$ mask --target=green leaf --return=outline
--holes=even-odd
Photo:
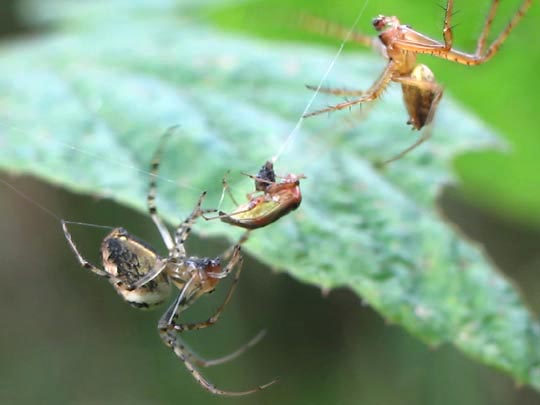
[[[185,1],[117,1],[113,10],[107,1],[92,5],[48,1],[45,10],[33,5],[36,21],[48,21],[64,28],[2,48],[0,72],[0,167],[9,172],[28,173],[78,192],[108,197],[144,212],[149,162],[161,134],[171,125],[182,125],[163,157],[158,193],[159,212],[171,223],[176,223],[189,213],[202,190],[209,190],[206,207],[216,207],[221,193],[221,179],[228,169],[237,199],[253,189],[252,182],[238,173],[256,173],[261,165],[280,150],[312,95],[303,85],[318,83],[334,55],[321,49],[242,38],[213,29],[195,17],[200,6]],[[417,135],[408,129],[399,89],[394,87],[361,119],[358,109],[308,119],[275,165],[278,173],[304,173],[302,207],[277,223],[253,233],[245,249],[262,262],[324,289],[346,286],[356,292],[388,320],[399,324],[432,345],[450,342],[473,357],[504,370],[520,382],[540,388],[540,328],[525,307],[516,289],[493,268],[480,249],[464,239],[437,215],[435,200],[442,186],[455,180],[450,170],[451,159],[459,153],[498,144],[489,129],[445,96],[440,106],[432,139],[382,172],[372,163],[389,157],[411,144]],[[376,57],[343,55],[330,76],[332,81],[364,89],[376,78],[385,63]],[[241,232],[217,221],[199,222],[195,230],[206,235],[224,235],[234,240]],[[324,105],[321,96],[314,107]]]

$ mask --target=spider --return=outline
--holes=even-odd
[[[205,219],[213,219],[220,218],[222,221],[232,225],[251,230],[266,226],[274,222],[300,206],[302,199],[299,183],[301,178],[306,178],[302,175],[287,174],[280,182],[276,182],[276,176],[274,171],[272,162],[267,161],[262,167],[256,176],[244,174],[254,180],[256,191],[247,195],[248,202],[239,205],[230,191],[225,178],[223,180],[224,190],[227,190],[230,197],[238,207],[231,213],[226,213],[220,210],[217,216]],[[256,194],[261,191],[263,194]]]
[[[501,34],[486,48],[486,41],[499,4],[501,0],[493,0],[478,41],[475,53],[464,53],[453,48],[453,33],[451,23],[454,1],[447,0],[443,30],[443,43],[414,30],[409,25],[402,25],[397,17],[380,15],[373,19],[372,25],[380,34],[374,38],[355,33],[352,34],[352,39],[361,44],[375,47],[388,61],[386,67],[380,76],[367,91],[323,88],[319,91],[337,95],[358,97],[358,98],[306,114],[305,117],[347,108],[357,104],[373,101],[379,98],[391,81],[401,83],[405,106],[409,115],[407,123],[414,129],[419,130],[432,122],[436,110],[444,89],[437,83],[431,70],[425,65],[416,63],[417,54],[426,54],[469,66],[485,63],[495,55],[512,30],[524,16],[533,0],[524,0],[515,14]],[[425,130],[420,138],[413,144],[395,156],[382,163],[386,164],[399,159],[429,138],[430,132]],[[331,34],[344,37],[348,32],[339,26],[327,25],[327,31]],[[320,20],[308,16],[307,25],[321,24]],[[312,90],[317,88],[311,86],[307,87]]]
[[[202,193],[192,213],[177,227],[173,238],[159,215],[155,204],[156,188],[156,180],[161,152],[165,135],[152,160],[151,179],[147,201],[149,214],[159,231],[169,253],[166,257],[160,256],[154,249],[122,228],[115,228],[106,236],[101,245],[101,253],[104,269],[100,269],[86,260],[79,252],[67,228],[66,222],[62,220],[62,227],[68,243],[81,265],[95,274],[108,279],[120,296],[131,306],[142,309],[151,309],[163,303],[171,293],[171,283],[180,290],[179,295],[159,320],[158,327],[159,334],[164,343],[182,360],[189,371],[202,387],[214,394],[230,396],[246,395],[266,388],[278,380],[274,380],[250,390],[238,392],[222,391],[206,380],[195,366],[206,367],[224,363],[236,357],[255,344],[262,338],[262,332],[237,351],[219,359],[204,360],[188,349],[181,340],[179,334],[185,331],[202,329],[211,326],[217,322],[226,305],[230,300],[238,282],[242,266],[241,245],[245,240],[245,236],[220,257],[214,258],[187,256],[184,245],[189,235],[193,224],[205,211],[200,208],[207,192]],[[236,268],[235,276],[223,302],[208,320],[195,323],[177,323],[180,314],[204,294],[213,292],[220,280],[225,278]],[[230,260],[223,268],[221,260]]]

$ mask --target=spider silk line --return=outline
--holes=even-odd
[[[342,41],[338,50],[320,80],[315,91],[309,100],[304,110],[293,129],[288,135],[275,156],[271,157],[271,162],[274,163],[279,159],[296,136],[304,120],[304,115],[308,112],[321,89],[323,84],[334,67],[346,44],[349,40],[356,26],[357,26],[367,7],[369,0],[366,0],[356,17],[350,29],[345,37]]]
[[[62,218],[51,210],[35,200],[4,179],[0,178],[0,182],[17,194],[20,197],[36,207],[60,223],[62,222]],[[111,226],[100,225],[88,223],[72,221],[68,221],[64,220],[65,223],[84,226],[105,229],[109,229],[111,230],[115,228]]]
[[[68,150],[71,150],[80,154],[93,158],[102,162],[108,163],[134,171],[174,185],[183,188],[201,193],[203,190],[176,180],[171,179],[161,175],[155,175],[149,171],[130,164],[95,153],[85,150],[67,142],[58,140],[49,135],[42,134],[38,134],[34,136],[39,139],[44,139],[60,146]],[[12,124],[5,123],[0,121],[0,126],[19,133],[26,136],[31,131],[26,131]]]

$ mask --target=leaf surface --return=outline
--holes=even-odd
[[[239,172],[256,173],[262,164],[280,150],[312,95],[303,84],[317,84],[334,56],[323,50],[303,45],[269,43],[228,34],[209,27],[195,17],[200,6],[186,2],[142,0],[92,3],[48,2],[45,10],[33,4],[36,20],[50,22],[55,29],[42,36],[2,47],[0,73],[0,167],[5,171],[30,174],[77,192],[107,197],[144,212],[150,158],[163,132],[173,124],[182,126],[168,144],[162,162],[158,193],[159,212],[174,225],[189,213],[203,189],[210,191],[205,206],[216,207],[221,193],[221,179],[228,169],[237,200],[252,190],[252,182]],[[408,130],[399,88],[393,87],[381,101],[365,110],[348,111],[307,119],[276,164],[277,174],[304,173],[302,207],[278,222],[253,234],[245,249],[264,263],[324,289],[348,286],[387,319],[400,325],[430,344],[452,343],[471,356],[508,372],[517,380],[540,388],[540,330],[514,287],[495,270],[478,247],[463,239],[436,212],[436,198],[442,186],[455,181],[449,165],[453,157],[464,151],[495,146],[498,142],[491,131],[446,96],[440,105],[433,137],[418,149],[381,171],[374,163],[394,155],[414,141],[417,134]],[[382,70],[384,62],[375,57],[342,55],[330,78],[358,89],[367,88]],[[200,222],[194,230],[206,235],[224,235],[234,240],[241,232],[217,221]],[[315,108],[338,100],[319,96]],[[224,209],[234,208],[226,199]]]

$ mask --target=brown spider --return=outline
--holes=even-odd
[[[199,357],[185,346],[180,338],[179,334],[185,331],[202,329],[211,326],[218,321],[220,315],[231,298],[239,279],[243,260],[240,245],[246,240],[247,234],[220,257],[214,258],[187,256],[184,245],[195,221],[205,213],[201,206],[206,193],[201,195],[193,211],[177,228],[174,234],[174,239],[158,214],[155,203],[156,187],[156,178],[159,166],[159,157],[168,131],[157,150],[152,161],[150,186],[147,198],[148,211],[160,234],[168,250],[168,256],[162,257],[154,249],[122,228],[115,228],[106,236],[101,245],[101,253],[104,269],[100,269],[89,262],[80,254],[67,228],[66,222],[62,220],[62,226],[66,239],[81,265],[99,276],[107,278],[122,298],[131,306],[142,309],[150,309],[164,302],[171,293],[171,283],[181,291],[178,296],[159,321],[158,328],[161,339],[182,360],[193,377],[207,390],[214,394],[232,396],[246,395],[264,389],[276,382],[275,380],[250,390],[239,392],[224,391],[217,388],[203,377],[195,366],[206,367],[224,363],[236,357],[255,344],[262,338],[262,332],[237,351],[218,359],[206,360]],[[236,266],[236,273],[225,300],[208,320],[202,322],[181,324],[177,322],[179,315],[204,294],[213,292],[220,280],[226,278]],[[221,259],[230,261],[222,268]]]
[[[229,214],[219,210],[217,217],[204,218],[209,220],[218,218],[222,221],[232,225],[251,230],[266,226],[274,222],[300,206],[302,199],[300,187],[300,179],[306,178],[302,175],[289,174],[281,179],[283,180],[276,183],[276,175],[274,171],[272,162],[267,161],[262,167],[256,176],[244,174],[254,180],[256,191],[247,195],[248,202],[239,205],[230,191],[229,187],[225,178],[223,180],[223,187],[228,193],[237,208]]]
[[[409,116],[407,123],[417,130],[421,129],[432,121],[438,104],[443,94],[443,89],[435,80],[434,75],[428,67],[416,62],[417,54],[426,54],[466,65],[477,65],[487,62],[496,54],[502,44],[530,7],[532,0],[524,0],[516,13],[502,32],[486,50],[486,41],[499,4],[501,0],[493,0],[478,41],[475,54],[466,53],[453,49],[453,32],[450,24],[453,13],[454,0],[447,0],[443,30],[444,43],[440,42],[412,29],[410,26],[401,24],[397,17],[380,15],[373,19],[372,24],[380,34],[375,38],[356,33],[352,33],[352,39],[361,44],[374,47],[388,60],[386,67],[374,84],[366,91],[323,88],[320,91],[336,95],[353,96],[358,98],[306,114],[305,117],[347,108],[357,104],[373,101],[380,97],[391,81],[401,84],[405,103]],[[430,135],[429,131],[424,131],[422,135],[415,143],[383,163],[388,163],[402,157],[428,139]],[[343,38],[348,32],[339,26],[326,24],[326,32]],[[309,16],[306,22],[308,28],[321,24],[321,20]],[[314,86],[307,86],[313,90]]]

